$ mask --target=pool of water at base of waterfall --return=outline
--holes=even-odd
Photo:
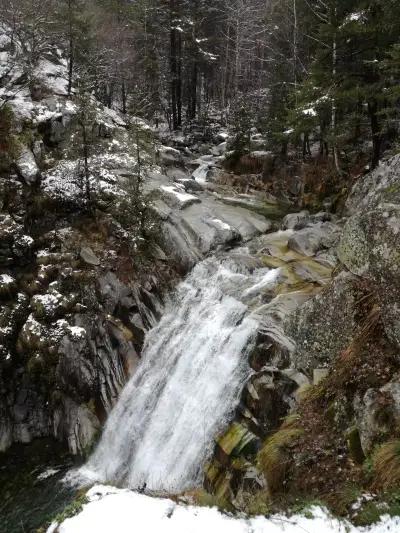
[[[38,529],[51,522],[57,514],[62,512],[67,505],[76,497],[76,489],[68,486],[62,481],[67,471],[79,464],[56,442],[50,439],[39,439],[29,444],[17,444],[6,452],[0,454],[0,533],[36,533]]]

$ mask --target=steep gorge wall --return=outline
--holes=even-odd
[[[246,498],[257,499],[256,493],[263,494],[264,503],[294,502],[298,497],[322,499],[337,512],[348,513],[362,490],[378,491],[374,498],[379,498],[381,488],[394,489],[395,485],[390,485],[391,471],[395,482],[395,465],[385,467],[385,477],[375,465],[375,455],[381,448],[399,438],[400,404],[399,314],[400,246],[400,158],[396,156],[368,175],[360,178],[350,194],[346,206],[346,216],[338,243],[331,251],[336,250],[339,261],[333,272],[332,279],[318,294],[287,314],[282,327],[282,336],[287,342],[278,342],[269,335],[257,349],[258,370],[264,374],[264,386],[251,382],[246,389],[242,400],[248,411],[240,410],[233,426],[218,439],[215,456],[206,474],[206,487],[220,498],[231,501],[239,508],[246,508]],[[294,388],[286,381],[287,375],[298,382]],[[351,484],[354,498],[343,496]],[[267,426],[263,425],[265,413],[269,413]],[[268,391],[263,404],[261,390]]]

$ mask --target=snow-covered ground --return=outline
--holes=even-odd
[[[325,510],[314,506],[306,516],[296,515],[289,518],[282,515],[276,515],[270,518],[258,517],[250,519],[236,518],[220,513],[216,508],[186,506],[177,504],[170,500],[153,498],[126,490],[102,486],[95,486],[88,493],[88,501],[81,513],[67,520],[60,525],[54,524],[48,529],[48,533],[87,533],[91,532],[102,533],[241,533],[391,533],[400,532],[400,518],[383,517],[379,523],[371,527],[357,528],[345,521],[340,521],[331,517]]]

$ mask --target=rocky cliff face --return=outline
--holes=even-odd
[[[257,491],[268,490],[264,499],[271,506],[274,502],[316,497],[328,504],[337,512],[358,515],[362,524],[365,501],[361,499],[356,511],[351,507],[363,491],[377,491],[367,509],[380,505],[381,489],[392,490],[396,487],[396,455],[388,453],[399,439],[399,307],[399,187],[400,165],[398,155],[355,184],[346,205],[346,218],[341,228],[336,228],[334,240],[329,237],[324,257],[337,254],[338,262],[332,273],[332,277],[317,294],[284,313],[278,336],[267,335],[258,346],[252,363],[255,373],[243,396],[243,406],[233,426],[218,440],[215,457],[206,475],[206,486],[220,498],[228,499],[240,508],[245,508],[249,492],[255,499]],[[299,214],[284,221],[284,227],[305,227],[288,240],[289,248],[298,249],[299,243],[305,252],[312,247],[305,233],[314,235],[317,229],[299,221]],[[268,247],[269,261],[273,259],[277,249]],[[350,483],[353,488],[352,497],[345,492]]]
[[[37,437],[52,435],[66,442],[72,453],[83,453],[118,397],[120,390],[137,365],[144,334],[156,321],[162,308],[162,295],[170,274],[161,266],[157,269],[153,263],[145,275],[139,273],[128,256],[124,255],[112,230],[103,219],[101,230],[77,212],[75,221],[65,221],[57,230],[27,234],[24,227],[7,214],[1,216],[0,239],[6,271],[0,277],[0,297],[1,301],[0,324],[1,357],[0,386],[1,424],[0,447],[3,451],[13,442],[28,442]]]
[[[73,454],[83,454],[92,443],[106,416],[114,404],[122,387],[137,365],[144,336],[161,313],[163,295],[175,275],[172,265],[157,246],[143,250],[130,221],[123,218],[121,204],[127,195],[127,183],[137,172],[137,149],[131,141],[127,121],[117,112],[103,107],[93,98],[90,103],[93,119],[90,131],[89,188],[93,199],[92,212],[87,210],[82,173],[82,147],[79,143],[79,104],[75,97],[68,98],[66,64],[56,49],[46,61],[41,62],[33,74],[37,82],[33,87],[19,86],[20,80],[11,78],[1,94],[8,102],[1,112],[7,115],[7,128],[1,133],[7,136],[8,158],[1,160],[0,185],[0,451],[5,450],[14,442],[26,443],[37,437],[52,436],[67,444]],[[146,146],[142,153],[144,170],[152,165],[152,150]],[[8,45],[4,37],[1,45],[6,55]]]

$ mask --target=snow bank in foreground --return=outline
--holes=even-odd
[[[316,507],[312,509],[313,519],[298,515],[289,518],[277,515],[268,519],[261,517],[250,519],[237,519],[221,514],[216,508],[202,508],[179,505],[167,499],[158,499],[124,490],[103,486],[95,486],[88,493],[89,503],[85,505],[83,511],[78,515],[65,521],[59,528],[54,524],[49,528],[48,533],[87,533],[91,532],[102,533],[255,533],[352,533],[360,532],[379,533],[394,533],[400,531],[400,518],[383,517],[380,523],[370,528],[356,528],[345,522],[341,522],[329,516],[325,510]]]

